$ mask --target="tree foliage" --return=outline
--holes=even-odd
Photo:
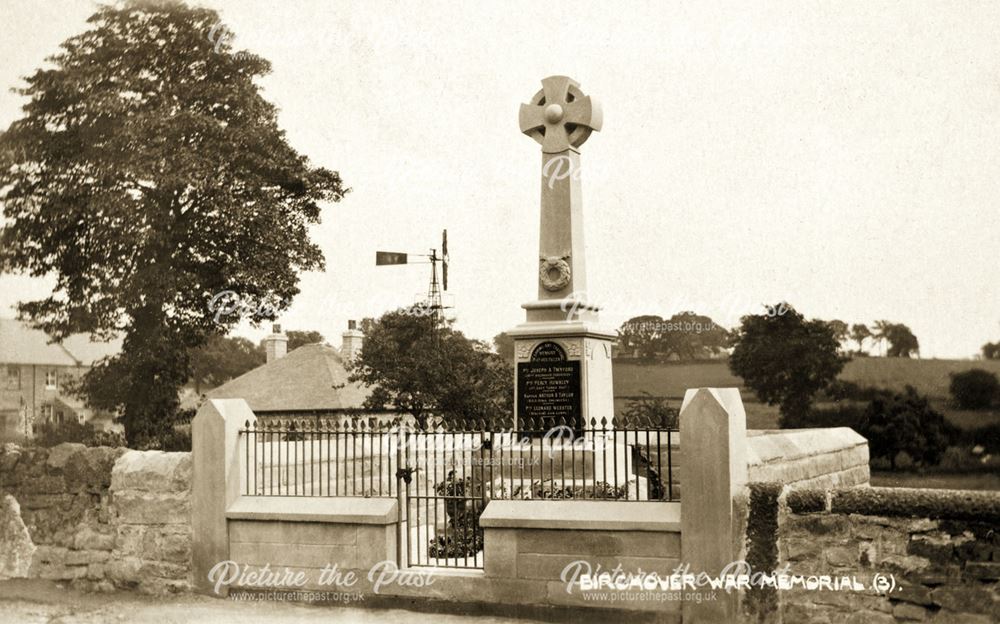
[[[736,331],[735,346],[729,361],[730,368],[735,375],[740,376],[762,401],[771,405],[779,405],[783,420],[803,413],[809,409],[814,394],[828,385],[842,370],[845,361],[838,355],[838,344],[829,325],[821,320],[806,321],[802,315],[786,304],[787,312],[781,315],[748,315],[741,318],[741,325]]]
[[[683,360],[692,360],[716,355],[730,344],[730,336],[728,331],[714,322],[710,317],[690,311],[685,311],[673,315],[665,321],[665,326],[661,339],[661,351],[668,356],[674,355]]]
[[[960,432],[939,413],[931,408],[927,399],[917,394],[912,387],[908,386],[902,394],[888,390],[872,388],[861,389],[853,398],[868,396],[867,403],[843,402],[830,407],[810,409],[805,414],[783,420],[783,427],[796,428],[835,427],[850,427],[868,439],[872,459],[882,460],[895,469],[902,452],[919,465],[927,466],[939,463],[946,448],[956,439]]]
[[[900,323],[891,323],[885,329],[885,336],[889,343],[889,347],[887,353],[887,357],[911,357],[919,354],[919,342],[909,327]]]
[[[666,398],[654,396],[644,390],[641,397],[628,400],[622,414],[621,424],[641,428],[650,426],[671,429],[678,429],[679,410],[670,406]]]
[[[508,363],[510,366],[514,366],[515,360],[515,347],[513,337],[505,332],[502,332],[493,337],[493,344],[497,353],[503,361]]]
[[[68,39],[46,67],[26,78],[24,115],[0,135],[0,195],[6,223],[0,236],[0,269],[56,278],[51,297],[18,304],[19,315],[57,338],[80,332],[124,336],[123,352],[90,370],[83,386],[92,407],[120,412],[131,447],[152,446],[178,408],[178,389],[190,376],[189,352],[241,319],[227,319],[220,328],[207,307],[212,295],[227,290],[261,303],[250,316],[252,323],[274,318],[298,292],[298,272],[323,268],[322,251],[309,239],[308,228],[319,220],[321,201],[338,201],[345,191],[338,173],[313,166],[290,146],[277,124],[276,108],[263,99],[255,79],[270,72],[269,62],[248,52],[234,54],[227,39],[211,42],[207,35],[220,20],[214,11],[169,2],[128,4],[99,7],[85,33]]]
[[[710,317],[690,311],[683,311],[666,319],[655,315],[638,316],[628,320],[618,329],[619,347],[625,353],[644,358],[673,357],[683,360],[692,360],[715,356],[730,345],[730,334],[726,329],[716,324]]]
[[[389,408],[411,414],[419,427],[425,428],[429,418],[435,415],[442,417],[447,424],[483,419],[509,419],[513,411],[513,369],[484,342],[469,339],[452,327],[449,321],[440,321],[432,316],[417,316],[398,310],[384,314],[380,319],[364,323],[365,341],[360,353],[352,364],[351,380],[363,382],[373,390],[364,406],[370,409]]]
[[[950,391],[958,406],[962,409],[984,409],[990,407],[1000,396],[1000,382],[995,374],[982,369],[971,369],[971,370],[951,374]]]
[[[195,385],[195,391],[200,393],[203,386],[216,387],[265,363],[266,357],[264,351],[248,339],[241,337],[229,337],[213,335],[202,345],[192,350],[190,355],[191,379]]]
[[[896,467],[897,456],[904,450],[918,465],[932,465],[937,464],[951,440],[958,434],[957,429],[945,420],[943,416],[931,408],[926,397],[920,396],[912,386],[907,386],[904,392],[885,397],[878,397],[872,400],[866,410],[858,432],[868,440],[872,459],[881,458],[888,461],[892,469]]]
[[[1000,359],[1000,341],[994,343],[988,342],[983,345],[981,349],[983,358],[989,360],[996,359]]]
[[[835,339],[839,346],[846,342],[849,336],[849,325],[843,321],[834,319],[826,322],[833,333]]]
[[[302,346],[306,345],[326,342],[325,338],[320,332],[313,330],[290,330],[285,333],[288,339],[287,346],[287,351],[290,352]]]
[[[662,328],[664,321],[659,315],[641,315],[630,319],[623,323],[618,332],[618,340],[621,351],[636,357],[643,357],[650,358],[656,355],[662,333]]]
[[[872,333],[868,326],[862,323],[852,324],[850,331],[850,337],[858,346],[857,353],[861,354],[865,353],[864,346],[865,341],[873,337]]]

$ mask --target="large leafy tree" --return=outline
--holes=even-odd
[[[734,349],[729,361],[732,372],[742,378],[761,400],[771,405],[779,405],[783,421],[804,414],[809,408],[815,393],[827,386],[841,371],[845,362],[838,354],[839,345],[829,324],[821,320],[808,320],[786,303],[787,313],[778,316],[756,315],[744,316],[736,333]]]
[[[508,420],[513,412],[513,368],[485,343],[468,339],[448,322],[433,317],[408,314],[406,310],[396,310],[372,321],[363,322],[365,341],[360,354],[352,363],[352,380],[361,381],[373,389],[364,406],[370,409],[390,408],[412,415],[418,427],[425,428],[431,416],[441,416],[447,424],[474,425],[477,420]]]
[[[262,98],[255,79],[271,71],[267,60],[247,52],[233,53],[229,37],[210,42],[208,35],[220,20],[214,11],[168,2],[133,2],[100,8],[89,20],[89,30],[64,42],[47,66],[26,78],[24,115],[0,136],[0,197],[6,222],[0,237],[0,269],[38,276],[53,275],[57,283],[51,297],[19,304],[19,315],[58,338],[77,332],[124,336],[123,352],[89,371],[83,387],[92,406],[119,411],[130,446],[154,446],[178,405],[178,388],[190,377],[190,351],[240,320],[231,316],[217,319],[208,307],[213,294],[230,290],[253,302],[249,316],[254,323],[275,317],[297,293],[298,272],[323,268],[322,251],[309,239],[308,227],[319,220],[321,201],[338,201],[345,191],[338,173],[313,166],[291,147],[277,124],[275,107]]]

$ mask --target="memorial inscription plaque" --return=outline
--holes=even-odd
[[[517,380],[519,422],[531,419],[546,430],[556,426],[562,421],[578,432],[583,426],[580,422],[581,406],[581,362],[568,360],[564,349],[555,342],[547,341],[539,344],[533,349],[530,361],[518,363]]]

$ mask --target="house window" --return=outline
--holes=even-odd
[[[56,417],[56,421],[60,424],[64,424],[65,420],[65,416],[63,410],[62,412],[61,410],[57,412]]]
[[[6,387],[9,389],[20,389],[20,368],[15,365],[7,365],[6,382]]]
[[[46,372],[45,379],[45,388],[48,390],[53,390],[57,389],[58,385],[57,386],[58,378],[56,370],[50,370]]]
[[[54,416],[54,410],[52,405],[43,405],[41,409],[41,417],[43,423],[52,423]]]

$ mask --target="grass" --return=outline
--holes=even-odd
[[[926,360],[903,358],[885,358],[863,357],[853,359],[846,366],[838,378],[863,385],[902,391],[906,385],[913,385],[918,392],[934,399],[948,400],[950,396],[949,387],[951,373],[961,372],[975,368],[983,369],[1000,376],[1000,360]]]
[[[707,387],[736,387],[743,388],[743,380],[731,374],[726,361],[672,362],[649,364],[638,364],[628,360],[618,359],[613,362],[614,391],[615,397],[639,397],[644,391],[656,396],[681,399],[688,388]]]
[[[628,399],[639,397],[643,392],[662,397],[679,406],[687,389],[702,387],[735,387],[740,389],[747,414],[748,428],[777,428],[778,408],[761,404],[753,393],[745,388],[742,379],[730,373],[726,360],[687,362],[641,363],[627,359],[616,359],[613,366],[615,405],[615,414],[620,414]],[[948,420],[963,429],[976,428],[1000,422],[1000,409],[978,411],[958,410],[951,405],[949,392],[950,374],[980,367],[1000,376],[1000,361],[948,360],[924,360],[899,358],[863,357],[854,359],[846,364],[839,378],[862,385],[901,391],[908,385],[912,385],[921,393],[929,397],[934,408],[944,414]]]

